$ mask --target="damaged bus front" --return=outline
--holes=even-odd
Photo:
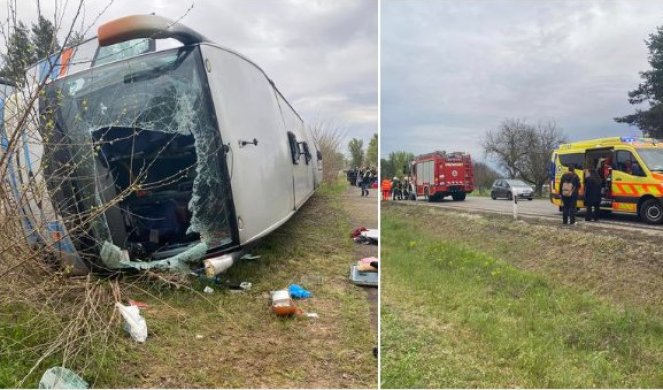
[[[48,195],[41,204],[51,204],[54,211],[41,226],[57,226],[58,236],[52,230],[39,235],[56,242],[63,257],[77,271],[89,268],[116,269],[129,268],[138,269],[157,268],[185,272],[203,259],[223,255],[233,260],[243,246],[267,234],[289,219],[320,183],[321,156],[303,122],[260,68],[239,54],[207,42],[200,34],[157,16],[134,16],[108,23],[99,29],[100,46],[95,52],[97,57],[104,47],[143,45],[146,49],[131,58],[92,62],[89,68],[72,73],[64,70],[63,60],[57,63],[61,70],[47,84],[39,105],[40,116],[39,133],[43,143],[43,172]],[[170,49],[155,51],[154,38],[177,39],[181,43]]]

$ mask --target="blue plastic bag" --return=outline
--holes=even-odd
[[[306,290],[301,286],[296,284],[292,284],[288,287],[288,291],[293,299],[301,299],[310,298],[312,295],[312,293]]]

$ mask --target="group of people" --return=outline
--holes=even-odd
[[[567,171],[562,176],[560,180],[560,193],[562,202],[563,224],[568,224],[575,225],[575,216],[581,183],[579,176],[575,173],[576,165],[570,164]],[[602,190],[604,186],[604,180],[598,170],[590,169],[584,171],[585,178],[584,187],[584,202],[587,209],[585,221],[598,221],[601,201],[602,197]]]
[[[384,178],[381,184],[381,188],[383,196],[382,199],[385,200],[389,199],[391,193],[392,200],[407,200],[409,197],[409,181],[406,179],[399,179],[397,176],[392,179]]]
[[[356,186],[361,188],[361,196],[364,197],[369,195],[369,189],[377,180],[377,171],[375,168],[367,167],[356,167],[347,171],[347,179],[349,183]]]

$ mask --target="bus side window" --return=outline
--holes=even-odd
[[[307,142],[301,142],[300,144],[303,149],[303,153],[305,157],[305,161],[308,166],[310,160],[312,159],[311,155]]]
[[[295,165],[299,164],[299,160],[301,153],[302,155],[299,144],[297,141],[295,134],[289,131],[287,134],[288,135],[288,139],[291,152],[292,161]]]
[[[645,176],[644,172],[637,161],[633,155],[630,151],[620,150],[616,152],[616,165],[615,169],[634,176]]]

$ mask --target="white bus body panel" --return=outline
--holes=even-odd
[[[305,130],[300,119],[287,104],[279,104],[279,94],[262,71],[252,63],[237,54],[215,46],[202,44],[201,49],[203,60],[208,70],[208,80],[223,142],[231,148],[227,158],[228,169],[231,176],[231,187],[239,232],[240,244],[245,244],[268,233],[286,221],[303,201],[311,195],[314,189],[313,181],[308,181],[309,173],[295,170],[303,166],[313,172],[311,163],[307,167],[302,154],[299,166],[293,164],[286,129],[288,123],[299,139]],[[248,144],[240,147],[240,141],[252,141],[256,138],[258,145]]]

